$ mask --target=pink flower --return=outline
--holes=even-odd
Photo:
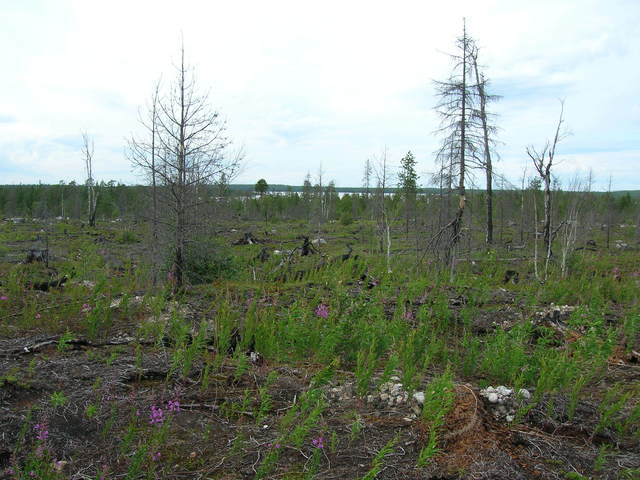
[[[40,313],[36,313],[35,316],[36,319],[40,319],[41,318],[41,314]]]
[[[159,461],[161,457],[161,453],[160,452],[156,452],[152,454],[152,460],[155,461]]]
[[[4,296],[0,296],[0,301],[7,301],[8,299],[8,297],[3,295]]]
[[[34,425],[34,430],[36,433],[36,438],[41,441],[46,441],[48,437],[49,434],[47,426],[44,424],[39,424],[41,423]]]
[[[315,448],[322,449],[324,448],[324,438],[321,436],[317,437],[312,440],[312,444]]]
[[[322,303],[320,304],[319,304],[315,310],[315,314],[319,317],[327,319],[329,315],[329,310],[328,306]]]
[[[152,404],[151,408],[150,419],[149,423],[153,425],[161,425],[164,421],[164,415],[163,410],[159,408]]]
[[[167,402],[167,407],[169,411],[177,413],[180,412],[180,404],[179,400],[175,400],[171,401],[171,400]]]

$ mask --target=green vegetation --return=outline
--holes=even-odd
[[[325,478],[383,478],[387,472],[431,472],[460,477],[473,465],[464,459],[486,456],[496,448],[515,453],[523,463],[530,460],[528,449],[505,446],[497,431],[540,432],[557,453],[592,442],[592,454],[571,474],[558,456],[541,466],[549,475],[594,478],[615,468],[619,478],[633,478],[633,465],[618,464],[640,438],[640,385],[636,374],[640,341],[637,252],[634,248],[603,248],[605,231],[595,229],[583,234],[594,239],[598,250],[572,250],[569,276],[553,263],[546,283],[536,281],[529,250],[514,252],[498,244],[488,251],[476,246],[461,256],[453,277],[428,256],[416,264],[415,240],[403,221],[394,223],[391,273],[371,236],[375,226],[354,205],[361,200],[352,196],[349,210],[354,223],[324,222],[313,236],[306,221],[281,219],[276,213],[266,232],[262,219],[223,222],[215,239],[199,234],[186,251],[188,287],[174,295],[166,285],[164,261],[157,264],[159,272],[155,286],[144,224],[99,222],[94,230],[72,221],[0,223],[0,235],[8,247],[0,272],[0,393],[11,414],[2,426],[11,446],[11,467],[19,478],[67,478],[81,469],[92,478],[164,478],[175,470],[223,478],[244,470],[257,478]],[[492,417],[492,407],[478,392],[489,384],[530,391],[530,398],[517,396],[511,421]],[[38,244],[39,230],[49,231],[50,265],[11,261],[28,245]],[[380,386],[399,383],[407,398],[390,404],[381,401]],[[318,253],[299,255],[305,236],[327,240],[315,244]],[[67,275],[65,286],[39,290],[32,285]],[[618,225],[613,236],[632,244],[634,232]],[[74,447],[81,436],[96,445],[82,454]],[[260,243],[235,245],[245,232],[253,232]],[[504,282],[505,270],[518,270],[519,283]],[[517,228],[505,225],[503,235],[517,235]],[[552,429],[562,431],[562,442],[556,442]],[[418,405],[413,394],[425,396]],[[269,257],[258,258],[264,248]]]

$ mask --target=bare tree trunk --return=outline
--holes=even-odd
[[[184,254],[186,231],[185,212],[185,207],[187,176],[186,160],[185,129],[187,122],[185,108],[185,91],[186,87],[185,83],[184,48],[182,45],[181,52],[181,63],[178,84],[179,92],[180,112],[179,133],[177,153],[178,153],[177,190],[178,197],[177,202],[176,243],[175,247],[174,270],[175,275],[174,284],[174,293],[178,292],[184,286]]]
[[[152,284],[156,287],[158,273],[157,269],[158,259],[158,203],[157,194],[156,171],[156,147],[155,143],[157,130],[157,111],[160,83],[157,82],[152,102],[151,142],[151,167],[152,189],[152,239],[151,246],[152,268]]]
[[[538,264],[538,220],[537,201],[535,193],[535,189],[533,192],[534,222],[534,273],[537,280],[539,281],[541,280],[539,275]]]
[[[462,73],[461,106],[460,139],[459,165],[458,194],[459,199],[457,212],[453,222],[452,222],[450,243],[447,249],[446,258],[448,262],[454,262],[454,258],[453,251],[460,238],[463,216],[466,202],[465,181],[465,167],[466,136],[467,96],[466,88],[467,66],[467,50],[468,46],[466,41],[463,42]],[[466,25],[463,32],[463,38],[466,39]]]
[[[521,207],[520,230],[520,245],[524,245],[524,239],[525,217],[525,192],[526,170],[526,166],[522,177],[521,194]]]
[[[551,257],[551,217],[552,213],[551,178],[550,171],[545,173],[543,178],[544,182],[544,212],[543,235],[545,250],[547,253],[547,257]]]
[[[613,209],[611,198],[611,187],[612,179],[610,174],[608,186],[607,197],[607,216],[606,239],[606,245],[607,251],[610,247],[610,241],[611,225],[613,221],[612,215]]]
[[[551,173],[551,170],[554,163],[556,147],[558,143],[565,135],[562,131],[563,117],[563,104],[561,101],[561,110],[554,137],[552,142],[547,141],[545,146],[540,152],[531,146],[527,148],[527,153],[532,160],[540,178],[544,183],[544,210],[543,233],[544,244],[546,253],[545,270],[545,281],[547,277],[549,263],[552,256],[552,244],[553,240],[551,231],[552,217]]]
[[[489,139],[489,129],[487,121],[486,105],[487,99],[484,86],[486,80],[479,73],[476,53],[472,57],[472,59],[479,96],[480,105],[480,117],[482,125],[484,153],[484,165],[486,176],[486,243],[490,245],[493,243],[493,216],[492,163]]]
[[[85,162],[85,168],[87,175],[88,216],[88,222],[90,227],[95,227],[96,216],[97,196],[95,189],[92,168],[92,163],[94,148],[93,142],[85,131],[82,135],[83,139],[83,145],[82,150]]]

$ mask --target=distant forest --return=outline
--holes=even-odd
[[[256,192],[257,185],[217,185],[201,186],[199,196],[207,197],[207,216],[214,221],[236,219],[270,222],[278,221],[301,220],[316,224],[326,221],[339,221],[345,225],[358,220],[370,220],[378,207],[381,192],[379,188],[336,188],[331,183],[323,187],[305,182],[304,186],[270,185],[265,192]],[[88,195],[86,186],[72,182],[68,184],[0,185],[0,217],[50,218],[63,217],[85,221],[87,217]],[[590,224],[640,223],[640,191],[592,192],[569,192],[558,190],[554,195],[556,218],[562,219],[568,209],[578,201],[588,214],[584,221]],[[533,181],[524,189],[494,190],[496,226],[499,239],[517,241],[532,230],[534,203],[542,211],[543,193],[539,184]],[[401,188],[387,188],[384,192],[384,201],[392,221],[400,226],[426,226],[445,214],[456,203],[455,192],[432,188],[419,190],[413,206],[407,211],[407,201]],[[138,185],[132,186],[110,181],[97,184],[97,221],[118,219],[133,221],[147,221],[151,202],[151,187]],[[468,194],[470,228],[482,230],[482,206],[485,200],[485,191],[471,189]]]

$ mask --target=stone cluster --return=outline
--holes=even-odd
[[[505,386],[498,386],[496,387],[490,386],[480,391],[480,396],[486,399],[495,418],[511,422],[514,420],[517,409],[520,402],[529,400],[531,396],[530,392],[522,387],[517,392]]]
[[[552,321],[557,322],[564,321],[576,310],[576,306],[562,305],[556,305],[551,302],[550,306],[536,313],[537,321]]]
[[[377,396],[380,404],[385,404],[390,407],[399,406],[407,402],[409,396],[408,392],[404,390],[403,385],[399,382],[399,378],[394,376],[389,381],[382,384],[379,389],[379,393]],[[367,397],[367,403],[374,403],[376,399],[372,394]]]

